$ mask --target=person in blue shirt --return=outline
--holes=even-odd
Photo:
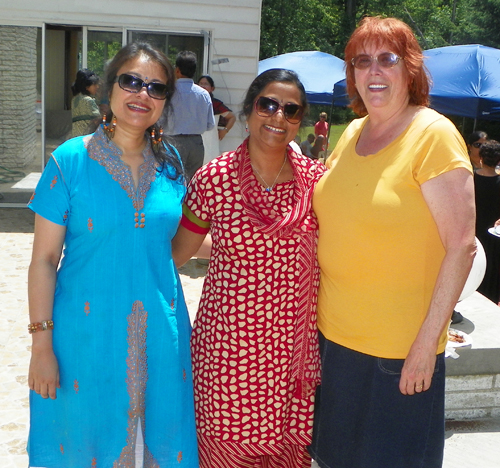
[[[204,155],[204,147],[201,135],[215,126],[215,122],[211,98],[208,92],[194,83],[193,78],[196,71],[197,62],[196,53],[189,51],[180,51],[177,56],[175,65],[176,89],[171,101],[171,105],[164,110],[160,123],[163,125],[165,132],[179,152],[183,162],[187,179],[190,180],[198,168],[203,165]]]

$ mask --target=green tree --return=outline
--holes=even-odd
[[[342,57],[344,48],[351,33],[362,18],[367,15],[394,16],[404,21],[412,27],[423,49],[462,44],[479,43],[494,47],[500,47],[500,30],[497,26],[497,20],[500,16],[500,0],[316,0],[263,0],[262,9],[260,59],[288,52],[303,50],[318,50]]]
[[[260,60],[273,56],[289,52],[308,50],[318,50],[334,54],[340,50],[339,36],[340,28],[339,21],[341,17],[338,6],[333,1],[311,0],[262,0],[261,35]]]

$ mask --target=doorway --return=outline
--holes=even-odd
[[[0,159],[0,207],[25,207],[52,152],[71,136],[72,117],[71,116],[72,86],[78,70],[82,68],[89,68],[102,78],[107,63],[125,43],[135,41],[146,41],[164,52],[174,64],[176,54],[182,50],[193,50],[199,59],[195,80],[208,70],[209,33],[204,31],[191,32],[155,31],[130,28],[101,28],[77,25],[45,24],[40,28],[18,27],[18,33],[30,32],[29,41],[26,46],[27,53],[31,54],[32,58],[31,62],[25,66],[26,70],[22,76],[32,76],[31,80],[23,79],[23,85],[30,88],[23,91],[29,101],[29,105],[23,104],[16,127],[23,129],[19,134],[29,151],[23,148],[8,152],[5,165]],[[0,130],[0,154],[7,137]],[[12,123],[13,117],[11,111],[5,111],[4,119]],[[106,97],[98,95],[95,100],[106,105]]]

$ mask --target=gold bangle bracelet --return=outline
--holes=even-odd
[[[29,334],[32,334],[38,331],[43,331],[51,329],[55,328],[54,327],[54,322],[51,320],[44,320],[46,321],[39,322],[35,322],[28,325],[28,330]]]

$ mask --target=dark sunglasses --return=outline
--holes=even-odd
[[[167,85],[161,83],[155,82],[146,83],[142,79],[129,74],[122,74],[114,80],[119,84],[120,88],[128,92],[133,93],[137,93],[141,92],[142,88],[146,88],[147,93],[151,98],[159,100],[165,100],[168,94]]]
[[[377,62],[382,68],[391,68],[395,66],[402,59],[397,54],[386,52],[374,57],[366,54],[362,54],[352,58],[351,62],[354,67],[358,69],[366,69],[370,67],[373,62]]]
[[[255,101],[255,110],[258,115],[262,117],[270,117],[275,114],[280,110],[282,110],[284,117],[290,123],[295,124],[301,122],[304,112],[304,107],[298,104],[289,103],[282,105],[274,99],[262,96]]]
[[[475,148],[480,149],[482,145],[482,143],[480,142],[475,142],[470,145],[473,146]]]

